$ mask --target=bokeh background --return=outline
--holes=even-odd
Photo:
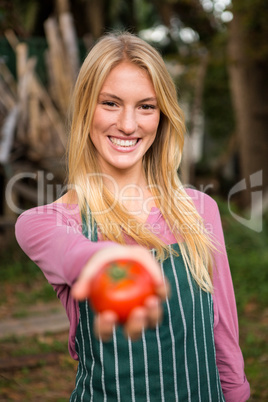
[[[245,370],[252,389],[251,401],[268,401],[268,305],[268,173],[268,2],[264,0],[10,0],[0,0],[0,401],[67,401],[74,386],[76,363],[68,356],[67,339],[67,327],[51,325],[62,311],[52,289],[47,283],[40,270],[23,253],[15,243],[14,224],[19,214],[28,208],[52,202],[64,193],[66,176],[65,149],[68,136],[68,115],[72,89],[80,66],[91,46],[105,32],[126,30],[136,33],[160,51],[178,88],[178,98],[186,116],[187,130],[183,162],[179,172],[183,182],[211,195],[219,203],[236,296],[240,330],[240,339],[245,361]],[[47,329],[41,329],[40,316],[45,324]]]

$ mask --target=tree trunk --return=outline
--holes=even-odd
[[[260,190],[260,184],[264,192],[268,187],[268,98],[267,88],[268,80],[268,62],[259,58],[252,57],[250,50],[253,47],[250,41],[251,37],[248,33],[245,25],[239,12],[235,12],[233,21],[230,23],[228,51],[229,55],[229,71],[232,96],[236,120],[236,129],[238,144],[241,174],[241,180],[245,179],[247,184],[246,189],[241,186],[240,194],[238,194],[243,206],[251,206],[251,195],[253,191]],[[257,176],[250,176],[258,172]]]
[[[86,18],[89,23],[90,31],[94,38],[94,39],[98,39],[104,32],[105,28],[105,18],[104,1],[102,0],[87,0],[85,3],[86,11],[85,9],[86,14]]]

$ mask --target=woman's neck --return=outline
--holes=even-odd
[[[108,190],[112,192],[114,196],[121,204],[125,209],[137,219],[142,221],[146,220],[149,214],[152,207],[156,205],[153,197],[148,185],[143,168],[141,172],[133,171],[124,172],[124,174],[112,175],[114,176],[108,175],[103,176],[104,184],[108,189]]]
[[[136,188],[147,188],[147,182],[144,170],[142,165],[139,167],[134,167],[130,169],[126,170],[119,170],[115,169],[111,170],[102,172],[103,176],[103,182],[106,187],[116,196],[121,193],[132,188],[134,193]]]

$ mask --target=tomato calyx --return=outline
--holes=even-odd
[[[113,282],[118,282],[122,280],[127,278],[129,275],[127,269],[125,268],[120,267],[118,264],[115,263],[111,265],[111,266],[108,270],[108,274],[110,278]]]

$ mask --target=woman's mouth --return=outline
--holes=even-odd
[[[126,148],[134,147],[137,143],[139,140],[140,139],[136,139],[130,140],[129,139],[125,140],[113,137],[109,137],[109,139],[114,145]]]

